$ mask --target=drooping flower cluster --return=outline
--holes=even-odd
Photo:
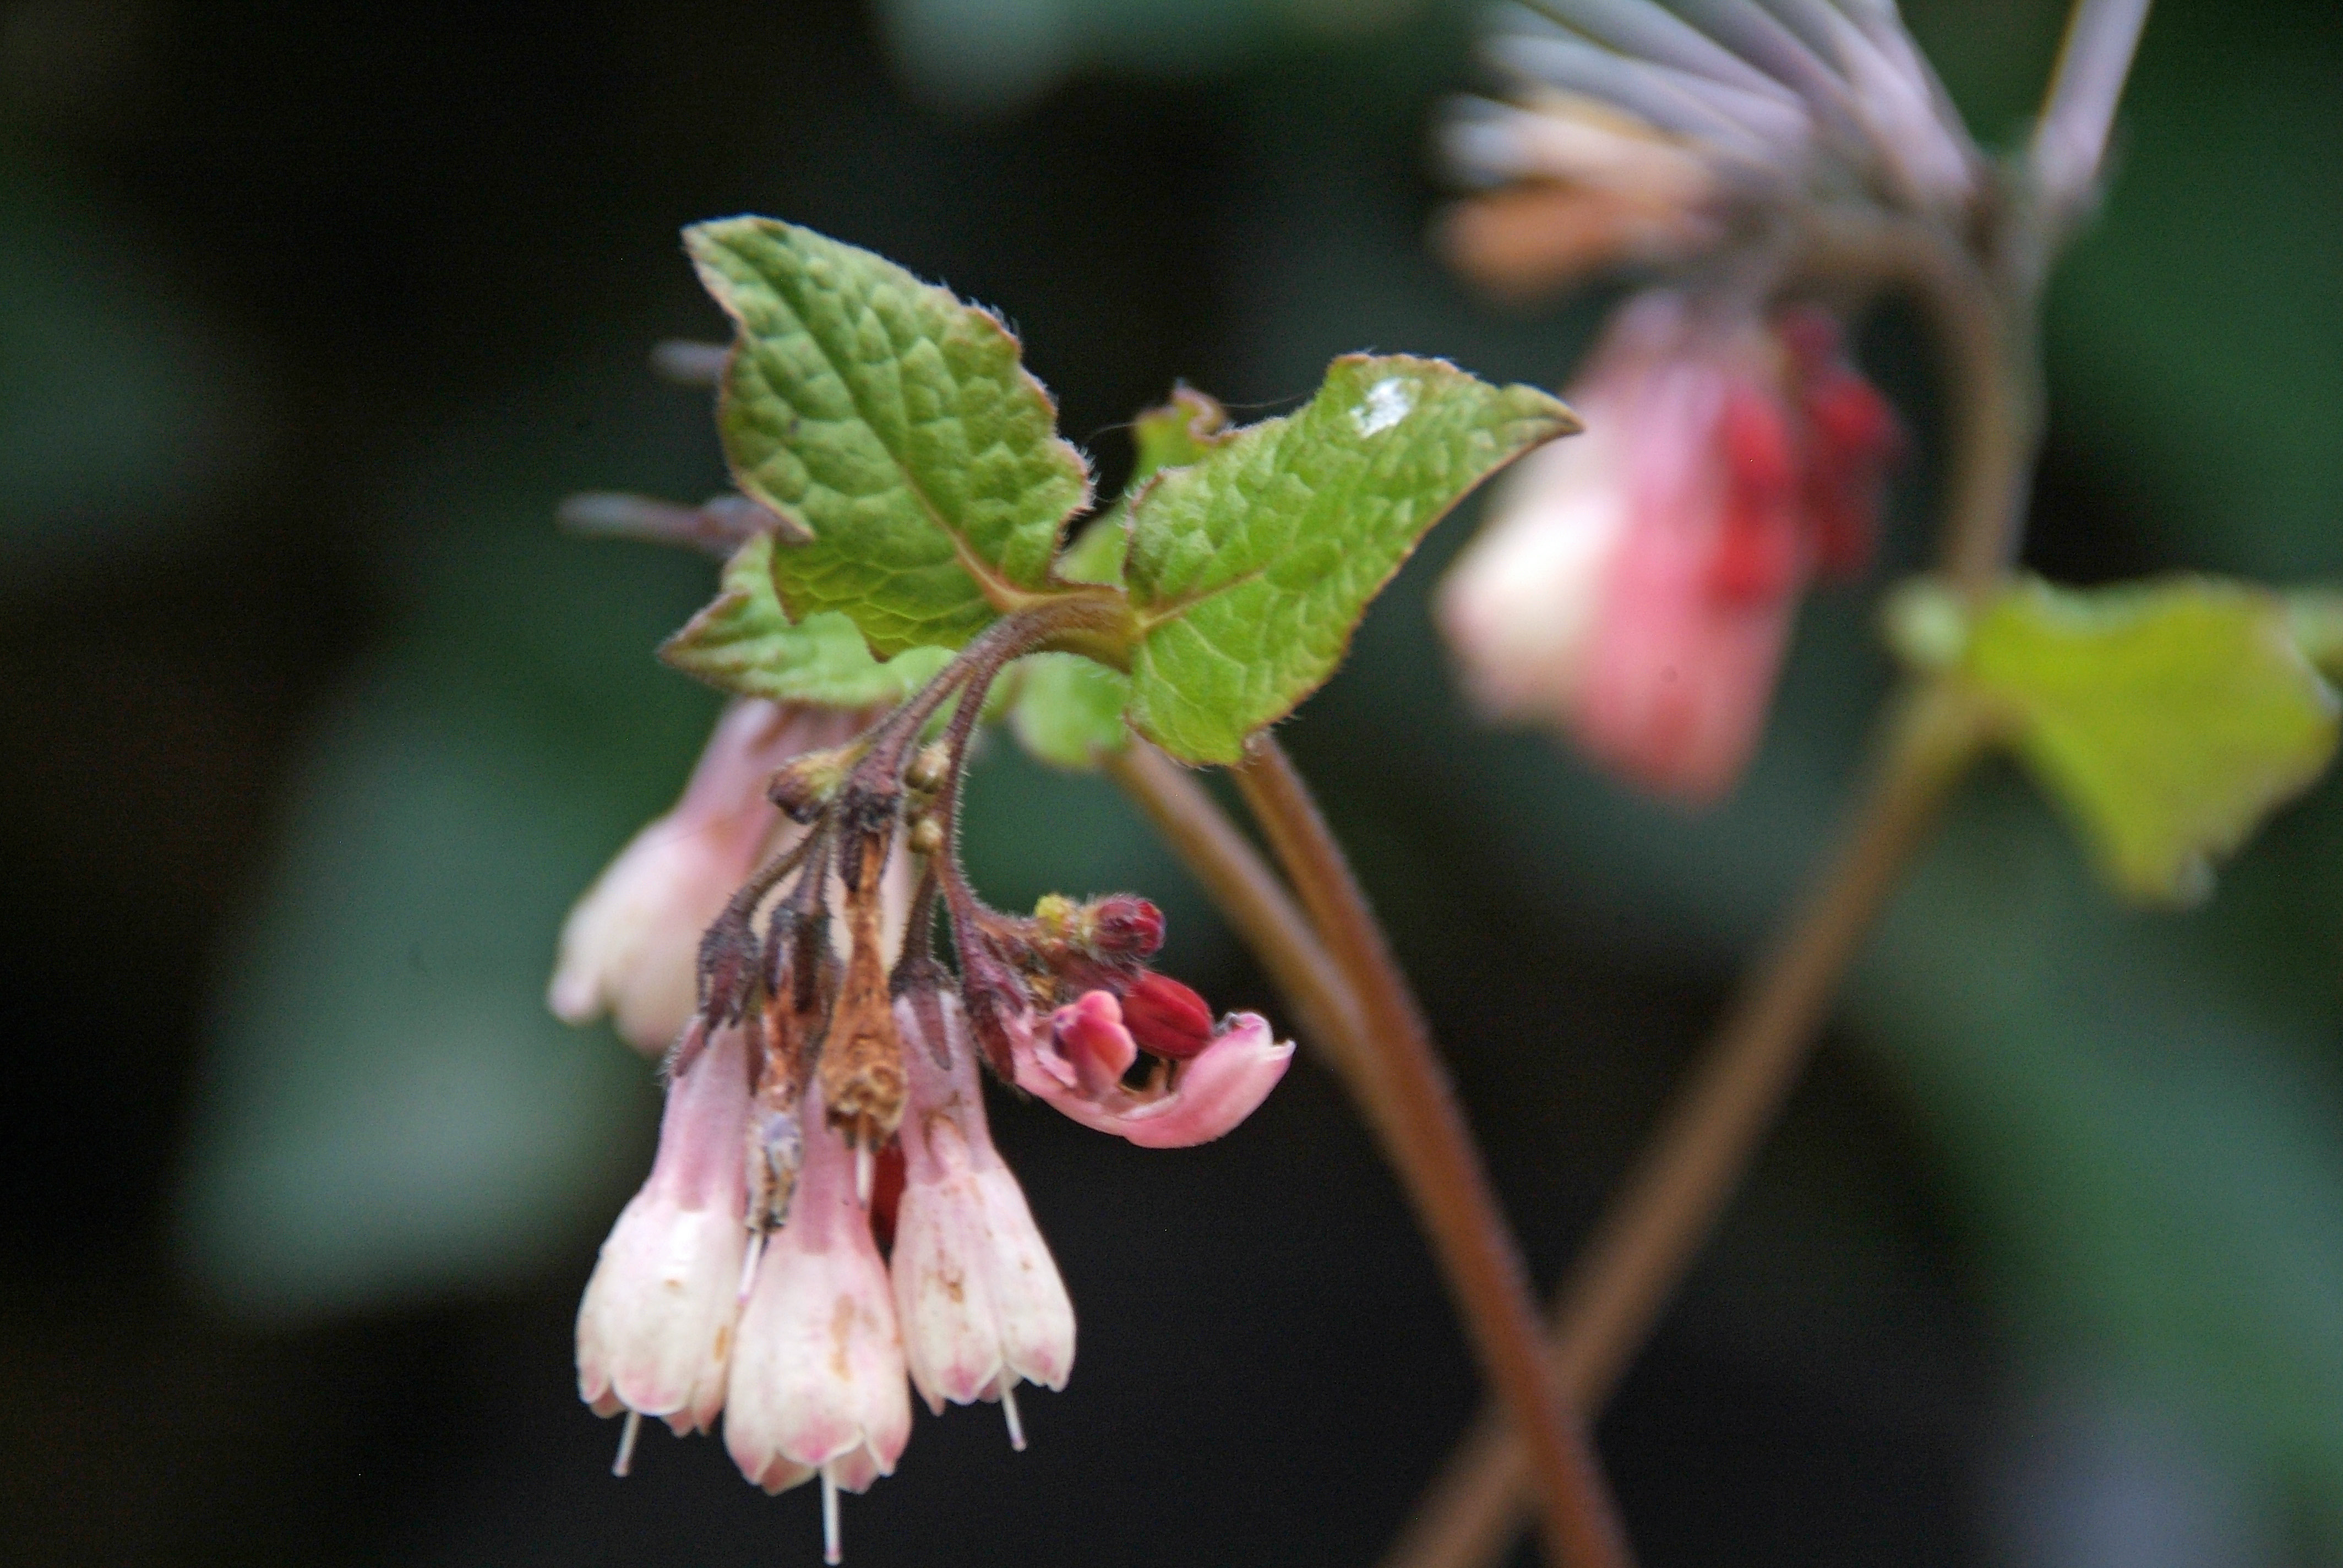
[[[722,1424],[728,1450],[749,1480],[773,1492],[820,1478],[829,1561],[839,1561],[838,1496],[891,1473],[910,1437],[911,1387],[930,1405],[997,1401],[1021,1449],[1020,1381],[1061,1389],[1074,1360],[1073,1309],[1017,1181],[991,1145],[977,1070],[980,1053],[1006,1079],[1091,1127],[1151,1148],[1199,1143],[1223,1134],[1259,1107],[1292,1055],[1252,1013],[1215,1020],[1196,993],[1148,966],[1164,936],[1161,912],[1141,898],[1045,899],[1030,919],[988,910],[965,885],[955,859],[954,814],[972,719],[922,745],[921,725],[955,687],[972,717],[995,661],[957,664],[919,698],[842,745],[840,718],[743,700],[726,711],[678,808],[639,835],[570,916],[550,997],[557,1012],[579,1022],[609,1010],[637,1043],[672,1021],[666,1111],[654,1169],[605,1244],[578,1316],[579,1392],[598,1414],[627,1414],[618,1470],[629,1466],[640,1417],[663,1418],[680,1435]],[[948,909],[960,963],[954,978],[931,950],[936,904]]]
[[[1982,190],[1983,160],[1889,0],[1765,0],[1676,11],[1645,0],[1542,0],[1542,13],[1512,6],[1486,42],[1487,61],[1513,85],[1510,101],[1468,100],[1453,112],[1444,139],[1452,167],[1484,191],[1448,215],[1442,240],[1459,269],[1501,293],[1536,295],[1621,264],[1667,266],[1683,276],[1625,304],[1571,393],[1587,434],[1531,456],[1510,478],[1487,528],[1443,588],[1442,620],[1476,699],[1494,716],[1564,728],[1598,759],[1647,788],[1701,802],[1726,792],[1755,749],[1797,601],[1813,578],[1858,575],[1869,559],[1885,471],[1899,444],[1894,416],[1843,351],[1841,321],[1805,293],[1810,259],[1883,215],[1955,230],[1970,220]]]

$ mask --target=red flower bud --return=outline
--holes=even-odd
[[[1123,1021],[1135,1043],[1151,1054],[1174,1060],[1186,1060],[1200,1055],[1212,1041],[1212,1020],[1208,1006],[1198,993],[1180,982],[1152,971],[1144,971],[1121,999]]]
[[[1715,591],[1728,602],[1762,604],[1776,600],[1794,591],[1802,570],[1795,457],[1787,420],[1778,400],[1751,385],[1735,384],[1727,387],[1720,427],[1724,455],[1724,493],[1712,580]]]
[[[1103,957],[1151,958],[1161,948],[1166,926],[1160,909],[1145,899],[1126,895],[1113,895],[1099,900],[1095,907],[1093,943]]]

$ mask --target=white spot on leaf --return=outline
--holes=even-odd
[[[1396,425],[1411,412],[1414,402],[1414,394],[1409,385],[1399,377],[1387,377],[1370,387],[1364,402],[1351,410],[1351,417],[1362,437],[1371,437]]]

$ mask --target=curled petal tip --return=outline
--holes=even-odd
[[[1257,1014],[1237,1013],[1202,1051],[1188,1060],[1172,1063],[1158,1080],[1141,1091],[1113,1085],[1101,1093],[1086,1094],[1041,1064],[1040,1044],[1016,1062],[1017,1084],[1081,1124],[1148,1148],[1188,1147],[1221,1138],[1252,1113],[1283,1076],[1293,1053],[1292,1042],[1274,1042],[1266,1020]],[[1120,1008],[1110,994],[1098,991],[1061,1012],[1080,1028],[1102,1027],[1107,1010],[1113,1007],[1120,1030]]]
[[[1258,1109],[1286,1072],[1294,1052],[1293,1043],[1275,1041],[1266,1020],[1258,1014],[1239,1013],[1205,1050],[1178,1070],[1170,1095],[1138,1112],[1123,1136],[1140,1146],[1156,1148],[1184,1147],[1214,1140],[1232,1130]]]

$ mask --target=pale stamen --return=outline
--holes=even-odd
[[[855,1151],[855,1176],[857,1199],[860,1206],[866,1210],[870,1207],[873,1190],[875,1172],[875,1152],[866,1144],[858,1144]]]
[[[1013,1451],[1022,1452],[1027,1446],[1014,1390],[1014,1380],[1004,1372],[999,1386],[1001,1402]]]
[[[640,1425],[640,1412],[630,1408],[627,1412],[618,1451],[611,1468],[613,1476],[624,1478],[630,1474],[632,1461]]]
[[[824,1534],[824,1563],[834,1565],[842,1563],[842,1548],[840,1513],[839,1491],[830,1467],[825,1466],[821,1473],[823,1531]]]
[[[745,1303],[750,1295],[765,1238],[766,1232],[760,1228],[752,1231],[744,1253],[744,1261],[738,1291],[738,1301]]]

